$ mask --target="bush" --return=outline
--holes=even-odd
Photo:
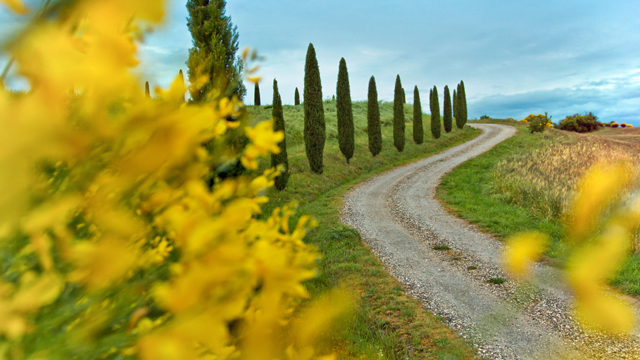
[[[486,120],[490,119],[490,116],[489,116],[485,114],[486,115],[482,115],[480,118],[480,120]]]
[[[572,131],[582,133],[586,133],[594,131],[604,127],[604,124],[597,121],[597,117],[590,112],[590,113],[584,115],[576,114],[572,116],[568,116],[559,123],[558,128],[562,130],[568,131]],[[618,127],[612,125],[614,127]]]
[[[628,126],[627,125],[626,123],[622,123],[621,122],[620,127],[624,128]]]
[[[202,94],[203,102],[184,104],[186,88],[182,76],[177,76],[168,90],[158,89],[159,100],[144,97],[128,60],[137,58],[134,39],[140,36],[135,15],[158,24],[165,9],[159,1],[135,2],[130,6],[115,6],[116,2],[61,1],[21,29],[21,45],[14,59],[18,68],[29,69],[29,85],[47,84],[16,99],[0,90],[0,126],[5,140],[0,143],[0,181],[5,195],[0,200],[0,357],[12,359],[246,359],[257,358],[256,353],[272,359],[301,354],[325,355],[312,344],[331,318],[337,317],[344,301],[334,297],[319,301],[307,310],[298,306],[309,297],[304,282],[318,274],[319,251],[302,240],[314,222],[305,215],[288,227],[295,205],[286,206],[258,219],[267,188],[272,185],[276,174],[271,170],[240,177],[217,178],[211,189],[205,178],[212,171],[239,162],[248,170],[258,171],[258,159],[278,151],[285,134],[274,130],[270,120],[249,128],[246,109],[236,96],[224,97]],[[236,148],[231,140],[240,135],[247,137],[247,146]],[[226,81],[225,74],[216,72],[211,82]],[[71,83],[82,91],[67,96]],[[82,18],[82,31],[69,31],[77,26]]]
[[[548,128],[552,128],[552,122],[545,112],[545,115],[534,115],[530,115],[526,118],[520,121],[525,121],[529,123],[529,126],[531,133],[538,132],[544,132]]]
[[[616,128],[620,126],[621,125],[615,122],[614,122],[610,124],[612,125],[611,126],[612,128]]]

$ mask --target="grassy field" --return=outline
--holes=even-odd
[[[640,144],[640,128],[606,128],[593,133],[593,135],[615,140],[627,142],[636,144]]]
[[[585,135],[553,130],[542,133],[531,134],[524,124],[512,122],[518,129],[517,134],[486,153],[461,165],[446,176],[438,189],[438,195],[450,210],[500,239],[505,239],[516,233],[533,230],[549,234],[552,240],[552,245],[546,254],[548,263],[559,263],[564,253],[563,244],[563,216],[566,212],[572,195],[580,178],[589,166],[601,161],[628,161],[634,167],[635,185],[638,181],[640,145],[613,141],[599,132]],[[612,283],[628,294],[640,295],[640,256],[635,254],[630,257]]]
[[[462,130],[456,129],[437,140],[432,138],[429,131],[429,116],[424,114],[425,143],[418,145],[412,141],[412,105],[405,105],[406,131],[406,146],[401,154],[393,146],[392,127],[393,103],[380,103],[383,140],[383,151],[374,159],[369,152],[366,130],[367,102],[354,102],[353,107],[356,139],[355,154],[349,166],[338,149],[335,102],[327,100],[324,104],[327,127],[327,140],[324,156],[325,167],[322,176],[310,172],[303,145],[303,106],[284,106],[284,113],[291,175],[286,189],[282,192],[272,189],[267,193],[271,201],[263,207],[264,214],[269,214],[272,209],[296,200],[301,204],[297,215],[311,214],[321,225],[307,235],[306,241],[319,249],[323,257],[320,263],[321,275],[307,284],[312,294],[319,295],[339,286],[344,286],[360,294],[361,302],[349,326],[343,327],[342,334],[332,339],[329,344],[343,358],[351,359],[368,358],[410,359],[419,358],[446,359],[469,359],[475,357],[473,348],[450,330],[439,319],[423,309],[418,301],[404,295],[401,285],[386,272],[382,265],[364,244],[357,232],[341,223],[339,217],[343,196],[351,186],[398,165],[417,160],[464,142],[478,135],[480,131],[466,127]],[[271,108],[263,107],[248,107],[253,122],[271,118]],[[264,160],[260,168],[265,169],[270,165]]]

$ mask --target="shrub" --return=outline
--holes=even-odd
[[[395,86],[394,97],[394,116],[393,127],[394,145],[400,153],[404,150],[405,142],[405,125],[404,112],[403,91],[401,83],[400,77],[401,76],[397,75]]]
[[[371,76],[368,89],[368,101],[367,126],[369,150],[374,157],[381,152],[382,144],[381,126],[380,119],[380,115],[375,77]]]
[[[552,121],[548,118],[546,112],[545,115],[534,115],[531,119],[529,116],[527,117],[529,125],[530,133],[539,132],[544,132],[548,128],[552,128]]]
[[[620,127],[624,128],[628,126],[627,125],[626,123],[622,123],[621,122]]]
[[[121,2],[102,1],[57,1],[45,14],[25,26],[11,51],[19,68],[30,69],[28,80],[34,90],[16,99],[0,91],[0,122],[3,138],[15,141],[0,141],[0,180],[5,196],[0,197],[0,357],[4,359],[199,359],[256,358],[283,359],[299,354],[325,355],[313,348],[315,337],[325,331],[326,316],[337,318],[341,300],[333,298],[297,321],[291,321],[300,303],[309,296],[303,282],[317,275],[318,250],[302,241],[313,221],[304,216],[292,227],[288,224],[295,207],[287,206],[258,219],[265,192],[276,176],[271,170],[235,178],[217,179],[211,189],[203,179],[211,170],[237,160],[250,170],[258,170],[258,159],[277,151],[284,134],[274,131],[270,120],[249,128],[245,108],[237,96],[220,97],[203,93],[203,102],[184,104],[185,84],[180,76],[156,101],[141,93],[129,60],[137,58],[135,42],[146,22],[160,23],[164,10],[160,1],[133,2],[132,6],[114,6]],[[229,147],[228,138],[235,130],[245,135],[249,143],[243,148]],[[70,84],[82,90],[70,101]],[[83,31],[71,31],[81,18]]]
[[[516,120],[512,117],[508,117],[504,120],[510,121],[514,121]]]
[[[619,124],[615,122],[613,122],[612,124],[611,122],[611,127],[614,128],[620,127],[619,126]]]
[[[349,159],[353,157],[354,149],[354,127],[352,105],[350,94],[350,88],[348,72],[346,62],[344,58],[342,58],[339,65],[338,81],[337,86],[337,100],[336,104],[337,112],[338,134],[339,146],[341,153],[345,156],[347,164],[349,164]]]
[[[583,115],[577,114],[570,116],[568,116],[564,119],[558,124],[558,128],[562,130],[568,131],[572,131],[582,133],[586,133],[594,131],[600,128],[604,127],[604,125],[597,121],[597,117],[590,112],[590,113]]]
[[[487,115],[482,115],[480,118],[480,120],[486,120],[491,119],[491,117]]]
[[[318,174],[322,174],[323,170],[323,154],[326,137],[325,130],[326,132],[325,118],[322,97],[322,89],[318,63],[315,50],[313,44],[309,44],[305,66],[304,91],[304,128],[305,150],[312,171]]]

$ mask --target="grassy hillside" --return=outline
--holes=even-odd
[[[592,134],[580,134],[554,130],[531,134],[523,123],[512,122],[518,129],[517,134],[486,153],[461,165],[449,173],[438,188],[438,195],[450,210],[500,239],[505,239],[519,232],[535,230],[551,235],[552,243],[547,253],[547,262],[556,263],[563,255],[563,218],[568,209],[571,198],[580,178],[591,165],[601,161],[628,161],[634,168],[635,183],[638,184],[640,145],[623,143],[609,139],[605,129]],[[636,243],[636,253],[631,255],[611,283],[630,295],[640,295],[640,257]]]
[[[622,141],[636,144],[640,144],[640,128],[606,128],[595,132],[594,131],[593,135],[602,137],[614,140]]]
[[[364,244],[356,231],[342,224],[339,219],[343,195],[355,184],[398,165],[420,159],[466,141],[478,135],[480,131],[466,127],[462,130],[456,129],[437,140],[432,138],[429,131],[429,116],[424,114],[425,143],[417,146],[412,139],[412,105],[405,105],[406,129],[406,146],[401,154],[393,146],[392,127],[393,103],[380,102],[383,142],[383,151],[374,159],[369,152],[366,126],[367,102],[353,103],[355,130],[355,153],[349,166],[338,149],[335,102],[327,100],[324,104],[327,127],[327,141],[324,154],[324,171],[322,175],[311,173],[305,154],[303,139],[303,106],[284,106],[284,114],[291,174],[287,187],[282,193],[273,188],[267,194],[271,199],[262,209],[267,215],[275,208],[296,199],[300,204],[298,215],[309,214],[317,219],[320,226],[308,234],[305,240],[318,248],[323,257],[319,264],[321,271],[319,277],[307,283],[311,293],[318,295],[342,285],[361,295],[360,305],[349,325],[343,328],[341,335],[330,339],[330,346],[344,359],[372,358],[409,359],[422,358],[470,359],[476,355],[474,349],[450,330],[437,318],[422,308],[419,302],[403,294],[401,285],[386,272],[382,265]],[[265,106],[249,108],[253,123],[271,118],[271,109]],[[264,160],[260,165],[263,170],[270,165]]]

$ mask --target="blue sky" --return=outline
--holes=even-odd
[[[267,1],[228,0],[227,11],[239,31],[241,49],[247,46],[257,49],[265,58],[260,73],[264,80],[260,85],[263,104],[272,102],[272,79],[277,78],[284,103],[292,103],[295,86],[303,90],[304,64],[308,43],[313,43],[317,53],[325,98],[335,94],[338,67],[341,56],[345,58],[348,66],[353,100],[366,100],[369,76],[376,76],[380,100],[392,101],[396,74],[400,74],[408,102],[412,102],[414,85],[419,87],[422,100],[428,99],[428,90],[436,84],[442,101],[445,84],[453,89],[460,80],[465,81],[470,117],[489,116],[522,118],[530,113],[548,113],[557,121],[572,113],[593,111],[603,122],[612,120],[640,125],[640,2],[623,0],[609,2],[582,0],[510,0],[459,0],[454,2],[382,0],[359,1],[331,0],[295,0]],[[170,1],[166,24],[148,36],[141,48],[139,74],[153,85],[167,86],[180,68],[184,70],[191,39],[187,29],[185,1]],[[0,38],[6,38],[19,24],[1,7],[0,12]],[[248,85],[247,104],[253,102],[253,85]],[[10,85],[20,87],[20,82],[15,78]],[[7,61],[0,57],[0,65]]]

